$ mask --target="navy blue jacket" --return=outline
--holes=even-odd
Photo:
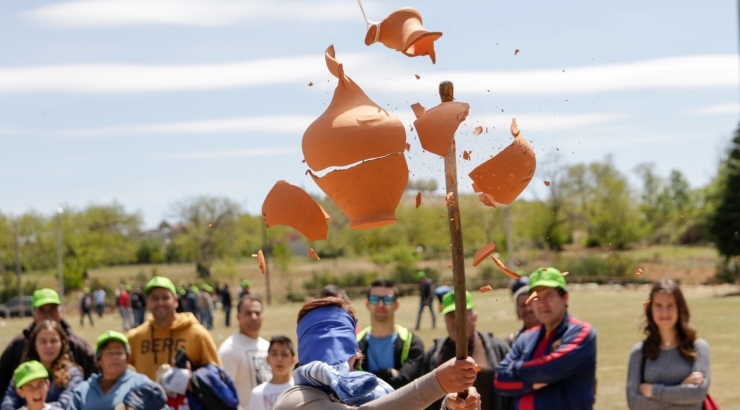
[[[516,397],[515,410],[571,410],[592,409],[594,404],[596,383],[595,377],[596,363],[596,333],[590,324],[566,314],[565,320],[554,330],[551,344],[546,347],[545,356],[532,360],[535,349],[546,333],[544,325],[530,329],[521,334],[506,357],[498,366],[494,386],[500,394]],[[548,385],[538,390],[533,390],[534,383],[545,383]]]

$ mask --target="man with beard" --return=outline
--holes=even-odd
[[[396,389],[400,388],[421,376],[424,348],[422,340],[408,329],[395,323],[394,315],[401,304],[398,300],[399,292],[391,281],[381,279],[373,281],[367,292],[366,306],[370,313],[371,326],[365,328],[357,336],[359,347],[365,357],[365,361],[362,366],[363,370],[373,373]]]

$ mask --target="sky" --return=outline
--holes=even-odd
[[[118,201],[129,211],[140,211],[148,228],[170,218],[173,202],[200,195],[229,196],[250,213],[260,213],[262,201],[276,181],[283,179],[314,194],[322,193],[306,173],[301,147],[302,132],[327,108],[337,83],[324,64],[324,51],[332,44],[345,71],[375,103],[398,116],[406,127],[411,150],[405,154],[413,177],[443,179],[443,159],[422,151],[415,132],[407,131],[415,118],[409,105],[418,102],[429,109],[439,103],[437,88],[440,80],[454,81],[456,100],[470,103],[470,115],[457,132],[458,150],[473,150],[472,159],[458,164],[461,191],[470,191],[469,171],[512,142],[507,125],[515,117],[523,136],[532,142],[540,162],[556,158],[566,164],[604,160],[607,156],[638,186],[633,170],[639,163],[652,162],[665,177],[673,168],[682,171],[696,188],[713,178],[722,152],[738,124],[740,109],[737,4],[728,0],[705,2],[674,0],[604,2],[584,1],[505,1],[379,0],[362,2],[369,20],[379,21],[396,9],[409,6],[420,10],[426,30],[444,32],[435,44],[437,64],[426,57],[408,57],[380,44],[364,45],[366,25],[356,0],[89,0],[55,1],[26,0],[0,3],[0,138],[4,150],[0,164],[0,212],[18,215],[31,209],[51,214],[61,205],[75,208]],[[523,198],[545,198],[546,167],[540,167]],[[473,137],[472,130],[477,125],[489,127],[489,133]]]

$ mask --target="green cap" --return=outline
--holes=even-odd
[[[178,293],[183,296],[186,295],[187,292],[186,291],[184,288],[178,288]]]
[[[190,291],[194,293],[198,293],[199,291],[199,290],[198,286],[194,285],[193,284],[190,288]]]
[[[149,294],[154,288],[163,288],[172,291],[173,295],[177,295],[175,287],[172,281],[168,278],[160,276],[154,276],[146,285],[144,291],[145,296]]]
[[[19,388],[31,381],[38,379],[48,379],[49,375],[44,365],[37,361],[34,360],[23,363],[16,368],[13,375],[15,386]]]
[[[240,287],[249,287],[251,286],[251,282],[247,280],[242,280],[240,283]]]
[[[443,309],[441,314],[444,315],[455,311],[455,303],[454,290],[444,295],[442,301]],[[471,310],[475,308],[475,304],[472,296],[470,292],[466,290],[466,306],[467,310]]]
[[[123,343],[127,348],[129,344],[127,337],[123,333],[115,331],[108,331],[100,335],[97,339],[96,348],[96,352],[99,352],[102,346],[111,341],[117,341]]]
[[[125,290],[127,291],[131,291],[132,288],[131,285],[127,285],[129,284],[125,285]]]
[[[32,298],[32,307],[37,308],[44,305],[51,304],[61,305],[60,297],[56,291],[52,289],[48,288],[44,288],[34,291]]]
[[[419,280],[425,277],[426,275],[424,271],[418,271],[415,275],[416,279]]]
[[[204,284],[200,287],[204,290],[210,293],[211,292],[215,291],[214,290],[211,286],[207,284]]]
[[[86,293],[90,293],[90,288],[86,288],[88,287],[84,288],[83,292]]]
[[[530,292],[535,288],[540,286],[554,288],[561,288],[567,291],[565,278],[560,271],[552,267],[547,268],[540,268],[531,273],[529,277],[530,281],[529,286]]]

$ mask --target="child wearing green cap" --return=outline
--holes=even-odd
[[[27,404],[19,410],[63,410],[59,407],[50,405],[46,403],[46,398],[50,383],[48,379],[49,375],[44,365],[37,361],[28,361],[20,365],[14,372],[13,376],[17,394],[25,400]]]

